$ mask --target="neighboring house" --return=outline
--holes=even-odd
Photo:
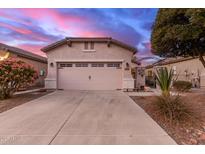
[[[163,60],[160,60],[160,61],[146,67],[145,75],[147,79],[150,79],[155,76],[154,75],[155,69],[161,67],[167,67],[168,69],[172,68],[174,72],[174,75],[178,77],[176,78],[179,80],[189,81],[192,82],[193,87],[196,87],[201,88],[205,87],[205,69],[202,64],[200,60],[198,58],[188,57],[178,57],[176,58],[167,58]]]
[[[132,76],[131,69],[137,65],[132,61],[134,55],[137,51],[137,49],[124,43],[108,37],[92,38],[81,38],[66,38],[45,47],[40,50],[44,51],[47,55],[48,59],[48,73],[47,77],[45,81],[46,88],[63,89],[93,90],[113,90],[127,88],[134,88],[134,80]]]
[[[36,86],[44,86],[44,80],[46,76],[47,72],[47,58],[37,55],[32,53],[15,47],[9,46],[5,44],[0,43],[0,61],[11,57],[19,59],[29,64],[34,67],[37,71],[39,76],[39,79],[36,80],[34,84]]]

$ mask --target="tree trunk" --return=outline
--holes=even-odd
[[[199,59],[203,65],[205,69],[205,61],[203,57],[203,54],[199,54]]]

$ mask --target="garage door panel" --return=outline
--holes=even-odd
[[[87,90],[110,90],[121,89],[122,87],[122,69],[121,69],[114,67],[65,67],[63,68],[58,70],[58,88],[61,89],[68,89]]]

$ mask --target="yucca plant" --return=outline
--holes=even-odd
[[[173,69],[171,69],[168,71],[169,70],[165,67],[160,68],[156,69],[156,74],[155,72],[157,83],[159,86],[162,92],[162,95],[167,96],[171,95],[170,94],[171,83],[173,79],[174,75]]]

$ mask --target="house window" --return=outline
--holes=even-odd
[[[84,45],[84,50],[88,50],[88,42],[85,42]]]
[[[120,67],[120,63],[109,63],[108,62],[107,67],[114,67],[119,68]]]
[[[84,50],[94,50],[94,42],[84,42]]]
[[[61,66],[59,67],[72,67],[72,64],[70,63],[64,63],[59,65]]]
[[[72,67],[72,64],[66,64],[66,67]]]
[[[88,64],[86,63],[76,63],[75,66],[78,67],[88,67]]]
[[[65,64],[60,64],[60,67],[65,67]]]
[[[102,63],[95,63],[91,64],[91,67],[104,67],[104,64]]]
[[[90,45],[90,49],[93,50],[94,50],[94,42],[91,42]]]

